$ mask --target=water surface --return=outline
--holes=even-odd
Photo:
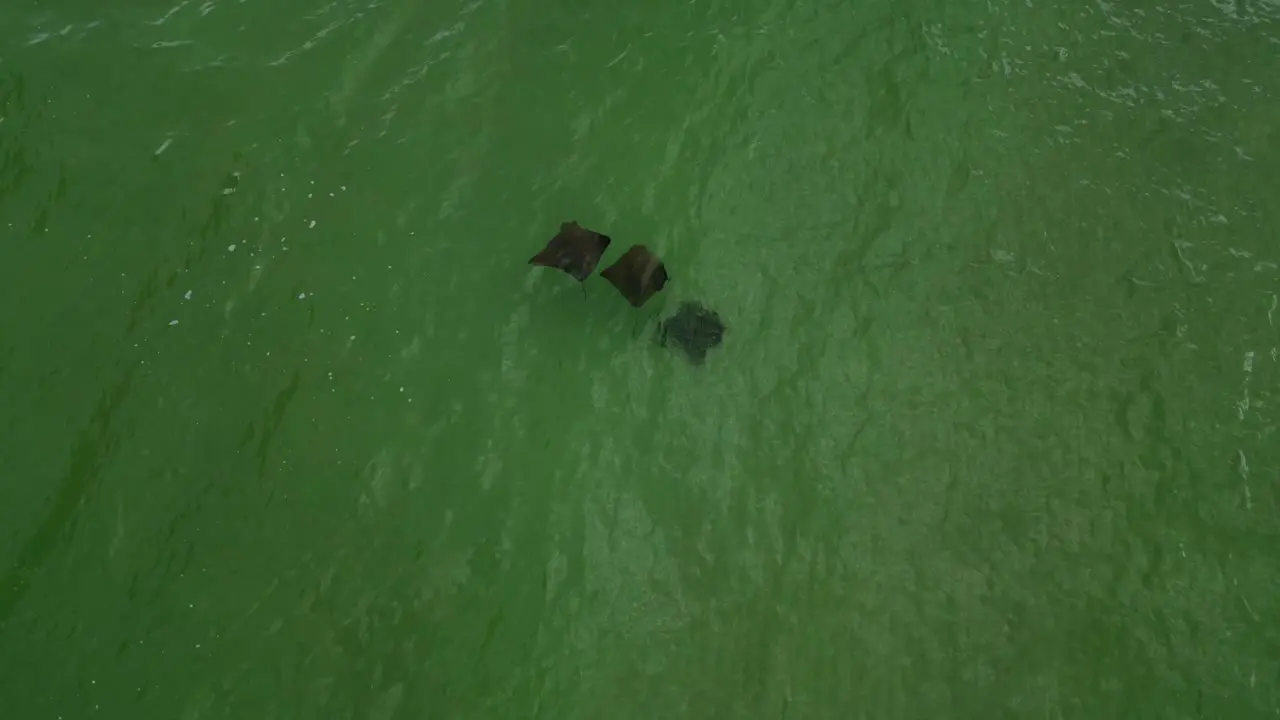
[[[0,7],[0,704],[8,718],[219,718],[1262,718],[1277,714],[1277,419],[1280,6],[1274,2],[1108,3],[809,1],[598,3],[193,0],[104,5],[26,1]],[[634,242],[661,252],[673,281],[638,311],[597,277],[584,285],[524,263],[568,219],[612,235],[609,264]],[[691,298],[718,310],[731,329],[700,369],[651,342],[655,321]]]

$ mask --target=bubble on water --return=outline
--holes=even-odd
[[[237,246],[236,244],[229,244],[227,248],[228,253],[229,252],[233,252],[236,250]]]

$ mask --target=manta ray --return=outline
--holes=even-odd
[[[581,282],[591,275],[611,241],[609,236],[584,228],[575,221],[561,223],[560,231],[547,244],[544,249],[530,259],[529,264],[558,269],[568,274]]]
[[[681,303],[676,313],[664,320],[659,327],[658,341],[663,347],[672,343],[681,349],[693,364],[700,365],[704,363],[709,350],[721,344],[727,328],[718,314],[695,301],[686,301]]]

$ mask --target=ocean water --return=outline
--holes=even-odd
[[[7,718],[1049,718],[1260,718],[1280,715],[1277,402],[1280,271],[1280,5],[1271,0],[1154,3],[709,1],[647,3],[186,0],[120,4],[24,1],[0,6],[0,714]],[[661,254],[672,282],[638,310],[597,275],[583,283],[526,262],[567,219],[612,236],[602,268],[635,243]],[[653,341],[656,324],[690,299],[717,310],[729,330],[701,367]]]

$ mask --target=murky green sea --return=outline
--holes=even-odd
[[[126,3],[8,0],[0,6],[0,716],[6,720],[539,718],[550,720],[737,718],[1250,720],[1280,715],[1280,360],[1280,2],[1273,0],[1082,1],[694,0],[627,3],[494,0],[144,0]],[[614,237],[602,268],[635,243],[660,252],[673,280],[638,310],[597,275],[584,284],[526,262],[569,219]],[[653,341],[657,322],[691,299],[716,309],[730,328],[701,368]]]

